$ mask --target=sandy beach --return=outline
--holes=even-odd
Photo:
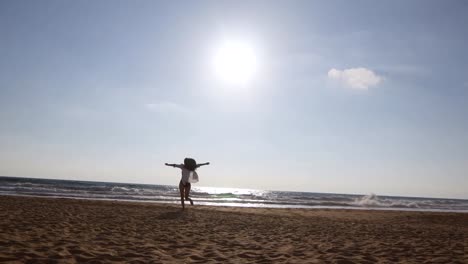
[[[0,262],[15,263],[226,263],[468,263],[468,213],[450,213],[348,210],[267,209],[190,206],[183,212],[179,206],[162,204],[106,201],[0,196]]]

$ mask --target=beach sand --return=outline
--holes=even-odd
[[[23,263],[190,263],[468,263],[468,213],[448,213],[385,211],[301,209],[264,209],[194,206],[189,206],[182,212],[179,206],[163,204],[4,196],[0,196],[0,262]]]

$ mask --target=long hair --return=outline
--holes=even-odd
[[[196,161],[192,158],[185,158],[184,161],[184,167],[189,170],[191,171],[195,171],[197,167],[197,165]]]

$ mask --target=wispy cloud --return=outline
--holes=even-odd
[[[371,70],[366,68],[353,68],[342,70],[340,70],[333,68],[328,71],[328,78],[339,81],[344,85],[351,88],[355,89],[366,90],[371,87],[376,86],[383,81],[383,77],[378,75]]]
[[[179,104],[173,102],[163,101],[164,102],[151,103],[147,103],[145,106],[148,110],[162,114],[186,114],[190,112],[191,111],[187,108]]]

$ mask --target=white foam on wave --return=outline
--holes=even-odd
[[[132,188],[128,188],[119,186],[115,186],[113,187],[112,187],[111,191],[114,192],[134,192],[136,191]]]
[[[358,206],[369,207],[387,207],[416,208],[420,208],[419,204],[413,201],[409,201],[400,199],[397,199],[399,200],[382,198],[372,193],[359,198],[356,198],[353,204]]]

